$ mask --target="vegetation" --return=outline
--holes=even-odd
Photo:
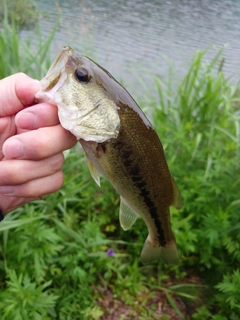
[[[239,86],[232,86],[218,66],[222,56],[221,50],[209,64],[204,61],[204,52],[197,52],[193,59],[188,72],[177,89],[171,85],[172,76],[171,71],[166,83],[154,75],[156,92],[146,91],[144,102],[137,96],[139,104],[151,110],[154,125],[163,143],[170,168],[181,190],[185,207],[179,212],[172,209],[172,224],[181,257],[180,265],[169,267],[160,263],[152,266],[143,266],[139,261],[140,251],[147,235],[147,229],[140,218],[128,233],[121,230],[118,220],[119,196],[104,178],[100,189],[90,177],[83,153],[76,148],[66,153],[66,159],[64,167],[65,183],[60,191],[34,203],[28,204],[6,215],[4,221],[0,223],[0,319],[11,320],[44,319],[95,319],[193,319],[234,320],[240,317],[240,215],[240,145]],[[6,22],[0,36],[0,78],[21,70],[36,78],[41,78],[49,66],[49,51],[52,35],[44,43],[39,32],[39,46],[32,48],[30,42],[20,42],[17,29]]]
[[[38,11],[34,0],[16,0],[18,1],[10,0],[1,0],[2,5],[0,5],[0,21],[7,17],[10,21],[15,21],[19,26],[26,27],[33,25],[37,22],[38,16]]]
[[[54,28],[48,39],[43,39],[40,29],[37,26],[35,29],[37,43],[32,46],[30,38],[25,40],[26,41],[21,41],[19,35],[19,25],[14,23],[15,24],[10,25],[6,16],[4,17],[2,29],[0,29],[0,80],[8,75],[21,71],[35,78],[40,78],[44,76],[46,71],[50,64],[50,47],[56,28]]]

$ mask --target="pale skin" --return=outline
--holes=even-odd
[[[11,211],[24,204],[43,197],[47,194],[58,191],[61,187],[64,181],[64,176],[62,170],[64,160],[63,151],[72,147],[77,143],[76,138],[69,132],[62,128],[59,122],[57,111],[57,107],[46,103],[34,104],[34,98],[35,94],[39,89],[39,81],[33,79],[22,73],[19,73],[0,80],[0,209],[4,214]]]

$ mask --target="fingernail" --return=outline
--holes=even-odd
[[[20,114],[16,116],[16,125],[21,128],[24,129],[31,129],[35,128],[36,119],[36,115],[34,113],[30,112],[21,112]]]
[[[9,159],[22,157],[24,154],[24,148],[22,142],[16,139],[10,139],[4,143],[3,148],[3,153],[5,157]]]
[[[10,195],[14,193],[14,187],[10,186],[0,186],[0,194],[9,195]]]

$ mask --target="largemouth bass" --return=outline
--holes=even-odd
[[[73,133],[80,142],[85,152],[93,179],[100,185],[100,174],[104,175],[111,183],[120,196],[120,224],[124,230],[128,230],[140,215],[146,223],[149,233],[141,253],[141,261],[146,264],[162,258],[167,263],[173,264],[179,261],[178,253],[174,236],[171,228],[169,207],[173,206],[179,210],[182,206],[182,199],[178,188],[169,170],[165,157],[163,148],[158,136],[149,121],[129,93],[114,79],[110,73],[87,57],[78,55],[69,47],[63,47],[44,78],[40,81],[41,89],[36,95],[37,100],[51,103],[57,106],[60,122],[63,127]]]

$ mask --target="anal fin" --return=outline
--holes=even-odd
[[[123,230],[127,230],[131,228],[131,227],[135,222],[136,221],[138,216],[136,212],[131,209],[123,197],[120,197],[120,209],[119,216],[120,224],[123,229]]]

